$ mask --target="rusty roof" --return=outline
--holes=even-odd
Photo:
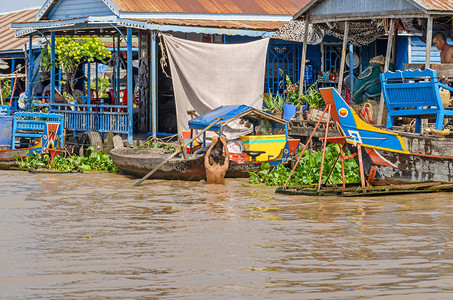
[[[152,13],[174,13],[197,14],[231,14],[254,15],[293,15],[309,1],[307,0],[164,0],[110,0],[118,9],[121,12]]]
[[[453,1],[451,0],[411,0],[414,2],[420,5],[424,8],[430,11],[453,11]]]
[[[26,22],[33,21],[36,14],[38,13],[39,9],[34,8],[32,9],[26,9],[12,12],[0,13],[0,52],[7,51],[17,50],[21,50],[24,44],[28,43],[28,38],[16,38],[14,34],[15,33],[13,29],[11,29],[11,23],[22,22]]]
[[[222,28],[229,29],[261,30],[265,30],[274,31],[278,29],[287,23],[284,21],[227,21],[205,20],[185,20],[163,19],[153,19],[148,21],[149,24],[165,25],[186,26],[193,27]]]

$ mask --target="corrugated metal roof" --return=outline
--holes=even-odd
[[[9,12],[0,14],[0,51],[7,51],[18,50],[22,49],[24,44],[28,42],[28,38],[16,38],[14,34],[15,30],[11,29],[11,23],[22,22],[26,22],[33,21],[35,16],[40,9],[27,9],[19,11]]]
[[[110,0],[117,7],[120,12],[151,13],[175,13],[198,14],[243,14],[248,15],[252,14],[259,15],[293,15],[309,1],[307,0],[168,0],[164,1],[160,0]]]
[[[162,19],[152,19],[147,22],[151,24],[168,25],[198,27],[218,28],[233,29],[258,30],[267,30],[274,31],[278,29],[283,26],[287,22],[281,21],[226,21],[204,20],[184,20]]]
[[[426,9],[430,11],[453,11],[453,1],[451,0],[411,0],[416,3],[417,3]]]

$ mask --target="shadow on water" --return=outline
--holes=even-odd
[[[453,271],[452,212],[452,194],[437,194],[363,198],[325,198],[274,194],[274,188],[250,184],[245,180],[228,179],[224,185],[208,185],[202,182],[152,180],[137,188],[131,186],[137,179],[113,174],[53,174],[44,176],[18,172],[1,172],[0,185],[0,299],[43,298],[137,298],[242,299],[363,298],[396,297],[419,298],[452,298]]]

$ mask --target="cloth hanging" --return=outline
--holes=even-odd
[[[216,44],[197,42],[173,37],[166,34],[162,34],[169,59],[177,112],[177,124],[179,133],[189,130],[188,122],[193,118],[186,113],[191,110],[195,110],[200,115],[206,114],[212,110],[223,105],[230,105],[243,104],[262,109],[262,96],[264,89],[264,82],[266,66],[266,58],[269,39],[267,38],[252,42],[237,44]],[[250,130],[237,122],[236,126],[232,126],[224,131],[228,138],[234,138]]]

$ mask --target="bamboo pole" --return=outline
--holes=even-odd
[[[390,24],[388,38],[386,53],[384,69],[384,72],[388,71],[389,67],[390,59],[392,48],[393,37],[394,29],[394,19],[390,19]],[[382,91],[381,94],[379,106],[378,118],[377,123],[378,125],[382,125],[383,112],[384,108],[384,97]]]
[[[343,84],[344,72],[346,56],[346,50],[348,37],[349,27],[349,22],[345,20],[345,24],[343,42],[342,49],[340,66],[340,70],[338,82],[338,91],[340,94],[341,95],[342,86]]]
[[[432,40],[432,35],[433,19],[430,15],[427,20],[427,26],[426,45],[426,50],[425,69],[426,69],[430,67],[431,48]]]
[[[171,155],[156,167],[148,173],[142,178],[133,185],[134,186],[138,186],[145,180],[154,173],[161,167],[169,161],[178,154],[183,149],[184,149],[190,144],[197,138],[203,134],[216,124],[218,122],[224,119],[223,117],[219,117],[213,122],[201,131],[194,137],[189,141],[182,147],[180,147]]]
[[[308,31],[309,25],[308,16],[307,14],[305,18],[304,37],[302,53],[301,64],[300,72],[299,91],[299,99],[303,94],[304,90],[304,78],[305,74],[306,56],[308,40]]]

